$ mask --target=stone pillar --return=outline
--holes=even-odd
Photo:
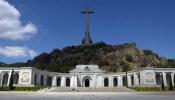
[[[11,74],[11,70],[9,74],[8,72],[8,79],[7,86],[9,86]]]
[[[174,73],[171,73],[171,75],[172,85],[174,88],[175,83],[174,85]]]
[[[91,84],[90,87],[95,88],[95,76],[92,76]],[[84,84],[85,84],[85,83],[84,82]]]
[[[111,75],[109,78],[109,87],[113,87],[113,79]]]
[[[136,73],[134,73],[134,85],[137,86],[138,84],[138,78]]]
[[[162,72],[164,85],[166,88],[167,86],[166,73],[164,72]]]
[[[0,86],[2,86],[3,82],[3,77],[4,73],[2,73],[1,76],[1,81]]]
[[[125,76],[120,76],[121,81],[121,85],[119,86],[123,86],[123,77]]]
[[[58,77],[54,76],[52,82],[52,86],[56,87],[57,85],[57,78]]]
[[[127,81],[128,87],[131,87],[131,76],[129,75],[127,75]]]
[[[74,87],[77,87],[77,77],[79,77],[75,75],[74,78]]]
[[[96,74],[92,77],[94,77],[94,88],[98,87],[97,86],[97,74]]]
[[[74,75],[72,75],[70,79],[70,87],[74,87]]]
[[[118,86],[121,87],[122,85],[122,80],[121,76],[118,76]]]
[[[100,75],[98,75],[97,80],[97,86],[98,88],[103,87],[102,82],[102,76]]]
[[[65,87],[66,86],[65,83],[65,76],[62,76],[61,79],[61,87]]]

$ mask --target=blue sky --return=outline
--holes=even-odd
[[[2,62],[9,63],[26,61],[39,54],[45,52],[51,52],[55,48],[59,48],[61,49],[66,46],[77,45],[81,44],[81,41],[84,35],[84,16],[80,13],[82,9],[86,8],[87,6],[94,10],[95,13],[91,16],[90,25],[90,30],[92,39],[96,42],[103,41],[109,44],[119,44],[131,42],[135,42],[139,48],[152,50],[157,53],[161,56],[168,58],[175,58],[175,5],[175,0],[10,0],[4,1],[5,0],[0,0],[1,1],[7,2],[11,6],[15,7],[11,9],[15,9],[21,14],[16,16],[20,19],[15,19],[22,23],[18,26],[22,29],[26,26],[31,26],[20,33],[22,34],[12,35],[0,35],[0,61]],[[15,50],[13,49],[19,49],[22,51],[18,52],[19,51],[8,53]],[[0,13],[0,21],[2,16]],[[10,52],[6,52],[7,49]],[[15,28],[18,30],[20,28]],[[14,37],[19,35],[19,37]],[[13,32],[13,30],[9,32]],[[16,54],[19,53],[19,55]]]

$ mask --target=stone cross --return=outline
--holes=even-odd
[[[92,43],[92,41],[90,37],[89,24],[89,18],[90,14],[93,14],[94,12],[88,8],[87,8],[80,13],[85,14],[85,27],[86,31],[85,32],[85,36],[82,42],[82,44],[83,44],[87,45]]]

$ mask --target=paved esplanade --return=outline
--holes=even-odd
[[[175,93],[144,93],[126,92],[122,92],[108,93],[110,92],[102,93],[89,93],[85,92],[77,93],[66,92],[60,93],[34,93],[36,92],[30,93],[17,93],[1,92],[0,95],[0,100],[174,100],[175,98]]]

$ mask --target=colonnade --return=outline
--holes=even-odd
[[[140,84],[141,79],[140,78],[140,73],[134,73],[127,76],[127,83],[129,87],[134,86],[139,86]]]
[[[38,78],[35,73],[34,78],[34,85],[41,85],[57,87],[94,87],[91,85],[89,85],[95,82],[98,82],[95,85],[95,87],[114,87],[126,86],[127,82],[126,81],[126,76],[121,76],[123,75],[117,76],[108,76],[102,77],[102,80],[100,81],[96,81],[98,80],[91,77],[91,79],[87,78],[88,79],[84,78],[88,76],[84,76],[81,80],[80,78],[79,80],[77,75],[68,75],[48,76],[44,77],[44,75],[40,75]],[[98,84],[102,84],[100,85],[98,86]],[[80,83],[79,85],[77,84]]]
[[[162,87],[162,89],[166,88],[166,87],[171,90],[171,88],[172,90],[174,86],[175,88],[175,72],[156,72],[155,75],[156,80],[156,84]]]
[[[0,86],[4,85],[7,86],[8,86],[10,82],[11,72],[13,71],[8,71],[6,72],[0,73]],[[19,72],[14,72],[13,75],[13,82],[15,85],[18,84],[19,78]]]

